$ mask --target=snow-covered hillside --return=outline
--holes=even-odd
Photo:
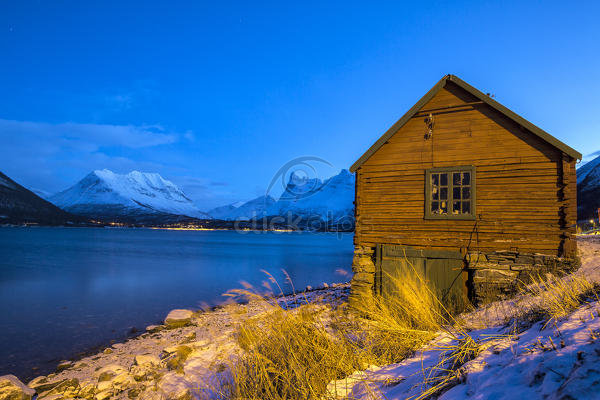
[[[280,216],[284,217],[293,216],[298,216],[305,220],[312,219],[333,222],[337,222],[343,219],[352,219],[354,211],[353,205],[354,195],[354,175],[344,169],[338,174],[324,181],[317,178],[308,179],[292,173],[282,195],[276,200],[268,195],[258,197],[239,206],[235,205],[227,205],[208,211],[209,215],[216,219],[230,220]]]
[[[267,215],[270,207],[275,203],[275,199],[268,195],[264,195],[244,203],[230,212],[227,216],[227,220],[246,219],[261,218]]]
[[[519,320],[519,316],[537,299],[524,297],[493,303],[466,316],[465,321],[471,329],[468,335],[481,345],[481,351],[472,359],[456,370],[457,379],[434,395],[425,398],[444,400],[490,399],[600,399],[600,303],[594,295],[566,317],[545,324],[541,321]],[[446,359],[458,341],[444,332],[427,347],[416,352],[413,356],[395,364],[371,368],[330,384],[330,391],[339,397],[366,400],[382,399],[399,400],[419,398],[430,386],[426,382],[436,382],[436,378],[448,374],[449,363],[439,365],[440,361]],[[600,241],[591,237],[581,239],[578,243],[582,259],[582,267],[574,275],[587,278],[591,282],[600,283]]]
[[[268,210],[268,214],[285,216],[289,213],[307,219],[317,217],[324,221],[336,222],[343,218],[354,217],[354,187],[355,176],[344,168],[341,172],[324,181],[305,180],[302,185],[298,185],[298,179],[292,174],[283,196]]]
[[[93,171],[72,187],[49,198],[51,202],[63,209],[75,213],[92,217],[99,213],[104,214],[109,213],[129,215],[144,214],[159,214],[163,213],[198,218],[208,218],[208,215],[198,210],[192,201],[174,184],[155,173],[145,173],[134,171],[127,174],[118,174],[106,169]]]
[[[600,155],[598,157],[586,163],[577,169],[577,183],[579,184],[583,182],[587,177],[590,173],[594,173],[597,177],[600,176],[599,172],[600,162]]]
[[[578,207],[578,220],[585,220],[598,217],[598,213],[597,211],[600,207],[600,156],[587,163],[577,170],[577,185]]]

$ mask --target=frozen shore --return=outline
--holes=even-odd
[[[25,386],[11,378],[0,381],[0,398],[11,389],[26,399],[36,393],[40,400],[77,399],[188,399],[219,398],[213,391],[229,379],[226,368],[241,352],[234,337],[237,324],[265,312],[264,302],[251,301],[246,304],[233,303],[209,311],[173,310],[162,325],[148,327],[147,332],[123,343],[117,343],[97,354],[59,365],[56,373],[36,378]],[[435,394],[433,398],[458,400],[485,398],[511,399],[524,395],[530,398],[595,399],[600,391],[600,377],[596,367],[600,360],[600,301],[596,298],[584,301],[579,307],[564,317],[545,325],[541,317],[522,317],[536,308],[537,296],[524,294],[511,299],[496,302],[461,316],[460,321],[479,348],[474,356],[456,370],[457,378],[454,383]],[[443,334],[399,363],[372,367],[331,383],[330,398],[375,399],[395,399],[420,398],[428,388],[427,379],[442,375],[448,370],[440,362],[456,342],[456,338]],[[273,299],[289,310],[305,303],[339,305],[346,303],[350,288],[348,284],[337,284],[330,287]],[[578,271],[562,279],[580,278],[600,285],[600,236],[581,236],[578,243],[583,266]]]
[[[265,305],[258,301],[251,300],[245,304],[232,303],[206,311],[174,310],[165,318],[164,324],[149,326],[146,333],[121,343],[116,343],[100,352],[75,361],[66,361],[57,365],[57,372],[34,379],[26,385],[35,391],[38,399],[58,400],[71,398],[100,399],[116,398],[121,399],[189,399],[211,395],[209,386],[203,387],[201,382],[208,382],[219,368],[219,363],[226,362],[239,351],[233,338],[234,324],[262,313]],[[303,304],[320,302],[335,305],[345,303],[349,292],[349,284],[333,284],[325,287],[296,294],[278,297],[273,300],[286,308],[293,308]],[[16,386],[17,379],[0,379],[0,399],[12,391],[29,396],[34,395],[23,385],[20,389]]]
[[[429,398],[444,400],[492,399],[600,399],[600,305],[597,295],[590,298],[565,317],[546,324],[534,316],[530,318],[523,318],[524,312],[534,310],[541,299],[526,295],[521,295],[512,299],[496,302],[462,316],[471,336],[480,346],[479,354],[456,370],[455,381]],[[329,385],[336,388],[338,398],[345,396],[357,400],[392,400],[419,399],[432,386],[425,383],[447,374],[448,365],[442,362],[458,343],[446,333],[441,335],[409,358],[399,363],[359,372]],[[579,251],[582,261],[581,269],[563,279],[580,277],[599,286],[600,282],[600,236],[585,235],[578,238]]]

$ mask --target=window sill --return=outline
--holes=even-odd
[[[435,216],[428,215],[424,216],[425,221],[426,220],[469,220],[473,221],[477,219],[475,215],[456,215],[458,216],[450,215],[445,215]]]

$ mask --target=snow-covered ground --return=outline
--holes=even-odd
[[[463,365],[458,371],[459,378],[454,386],[444,391],[435,398],[447,400],[472,399],[600,399],[600,301],[594,300],[583,305],[564,319],[544,326],[542,320],[525,329],[516,327],[514,323],[505,323],[513,318],[522,305],[536,300],[522,296],[516,299],[495,303],[470,315],[465,318],[467,325],[477,323],[480,327],[469,332],[470,337],[481,343],[483,349],[477,357]],[[365,399],[416,399],[429,387],[422,383],[427,379],[443,373],[438,364],[448,349],[457,342],[447,334],[442,334],[427,347],[417,352],[414,356],[399,363],[380,368],[376,367],[330,384],[331,392],[337,391],[338,398]],[[600,284],[600,237],[580,237],[579,246],[583,264],[576,274]]]
[[[471,338],[480,344],[478,355],[455,370],[458,379],[431,398],[450,400],[475,399],[600,399],[600,299],[591,299],[566,317],[543,326],[545,322],[519,319],[523,310],[536,305],[536,298],[524,295],[513,299],[494,303],[463,316],[461,320]],[[234,359],[241,351],[235,340],[235,324],[265,312],[264,303],[252,301],[247,304],[225,306],[211,311],[194,313],[186,326],[173,329],[163,326],[148,327],[148,332],[126,342],[114,344],[102,352],[72,363],[59,373],[37,378],[28,385],[38,389],[40,399],[55,399],[57,394],[80,398],[82,393],[92,393],[96,399],[118,398],[127,399],[134,395],[141,399],[178,398],[219,398],[213,391],[221,381],[228,381],[228,371],[219,367]],[[441,363],[457,343],[457,335],[442,333],[428,345],[400,363],[368,369],[331,383],[328,388],[333,397],[344,399],[418,399],[430,386],[422,382],[446,374]],[[349,293],[349,284],[337,284],[332,286],[273,299],[287,310],[309,302],[315,305],[343,305]],[[575,274],[600,284],[600,236],[580,237],[579,247],[583,264]]]

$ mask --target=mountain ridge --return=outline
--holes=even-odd
[[[321,230],[325,225],[336,224],[346,222],[353,223],[354,211],[354,187],[355,177],[346,169],[342,169],[340,172],[323,181],[318,178],[311,178],[303,177],[295,173],[291,174],[281,196],[276,200],[271,196],[267,194],[251,200],[238,207],[227,205],[215,208],[207,212],[214,218],[226,220],[281,217],[292,220],[299,217],[303,228],[311,228],[305,224],[317,224]]]
[[[72,214],[65,211],[37,195],[28,189],[22,186],[0,171],[0,224],[28,224],[51,225],[70,225],[87,223],[86,219]]]
[[[106,169],[93,171],[69,188],[49,197],[50,201],[62,209],[76,214],[107,221],[124,222],[160,223],[181,222],[187,219],[210,219],[208,215],[197,208],[189,197],[184,194],[175,184],[156,173],[147,173],[136,171],[132,171],[127,174],[118,174]]]
[[[600,156],[599,156],[580,167],[577,171],[577,214],[578,220],[598,219],[598,208],[600,208]]]

